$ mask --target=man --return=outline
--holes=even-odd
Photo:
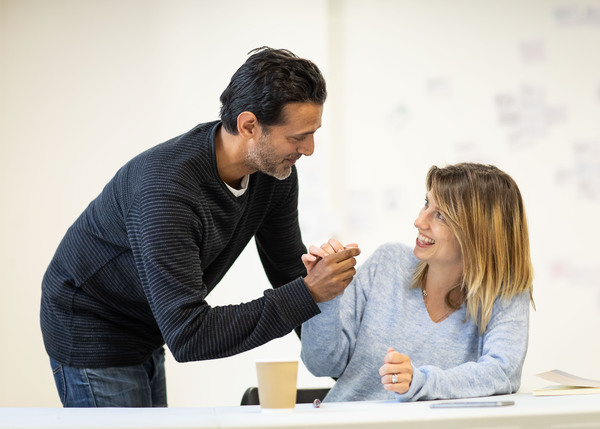
[[[307,252],[301,240],[297,214],[298,187],[295,163],[302,155],[310,156],[314,149],[314,134],[320,126],[326,92],[325,81],[313,62],[297,57],[289,51],[260,48],[237,71],[221,96],[221,120],[202,124],[186,133],[143,152],[123,166],[66,233],[44,277],[42,286],[41,329],[63,406],[167,406],[163,347],[165,343],[179,362],[227,357],[253,348],[286,334],[319,312],[317,302],[329,300],[341,293],[353,277],[357,248],[348,248],[318,261],[308,275],[300,258]],[[205,299],[254,236],[265,272],[274,289],[267,289],[262,297],[244,304],[211,308]]]

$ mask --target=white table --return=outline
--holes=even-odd
[[[450,429],[459,428],[500,428],[504,429],[569,428],[600,428],[600,395],[581,395],[546,397],[535,397],[530,394],[517,394],[478,399],[483,400],[514,400],[516,405],[494,408],[430,409],[431,402],[402,403],[390,402],[352,402],[324,404],[317,409],[308,404],[298,404],[291,412],[264,412],[257,406],[188,408],[142,409],[101,408],[95,409],[29,408],[0,408],[0,428],[29,429],[70,428],[85,429],[122,429],[239,428],[438,428]]]

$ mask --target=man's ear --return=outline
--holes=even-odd
[[[260,127],[258,125],[258,121],[256,117],[253,113],[248,111],[244,111],[238,115],[237,120],[237,128],[238,132],[241,136],[249,139],[253,138],[257,136],[257,132]]]

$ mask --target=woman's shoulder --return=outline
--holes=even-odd
[[[506,297],[498,296],[495,300],[493,306],[495,311],[504,311],[508,309],[514,309],[518,308],[517,312],[521,312],[523,308],[528,308],[531,303],[531,296],[529,291],[525,291],[510,297]]]
[[[369,265],[378,267],[379,274],[384,275],[397,277],[399,273],[405,273],[411,277],[418,260],[414,255],[411,247],[405,244],[396,242],[389,242],[381,245],[375,250],[369,259]]]
[[[410,285],[416,264],[418,261],[412,252],[412,248],[404,244],[396,242],[388,242],[378,246],[365,263],[358,270],[359,284],[361,288],[367,291],[377,290],[377,300],[382,299],[388,299],[392,296],[407,293]]]
[[[410,262],[411,264],[416,262],[417,260],[413,253],[413,248],[403,243],[395,242],[388,242],[379,246],[374,253],[379,258],[393,258],[393,260]]]
[[[530,306],[532,306],[531,297],[528,291],[526,291],[511,297],[497,297],[494,302],[491,317],[486,329],[488,331],[496,326],[500,325],[507,321],[526,320],[529,315]]]

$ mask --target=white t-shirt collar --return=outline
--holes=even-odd
[[[240,189],[236,189],[230,186],[226,183],[225,183],[228,188],[232,193],[234,196],[238,197],[242,195],[247,191],[249,182],[249,175],[247,175],[243,177],[240,185]]]

